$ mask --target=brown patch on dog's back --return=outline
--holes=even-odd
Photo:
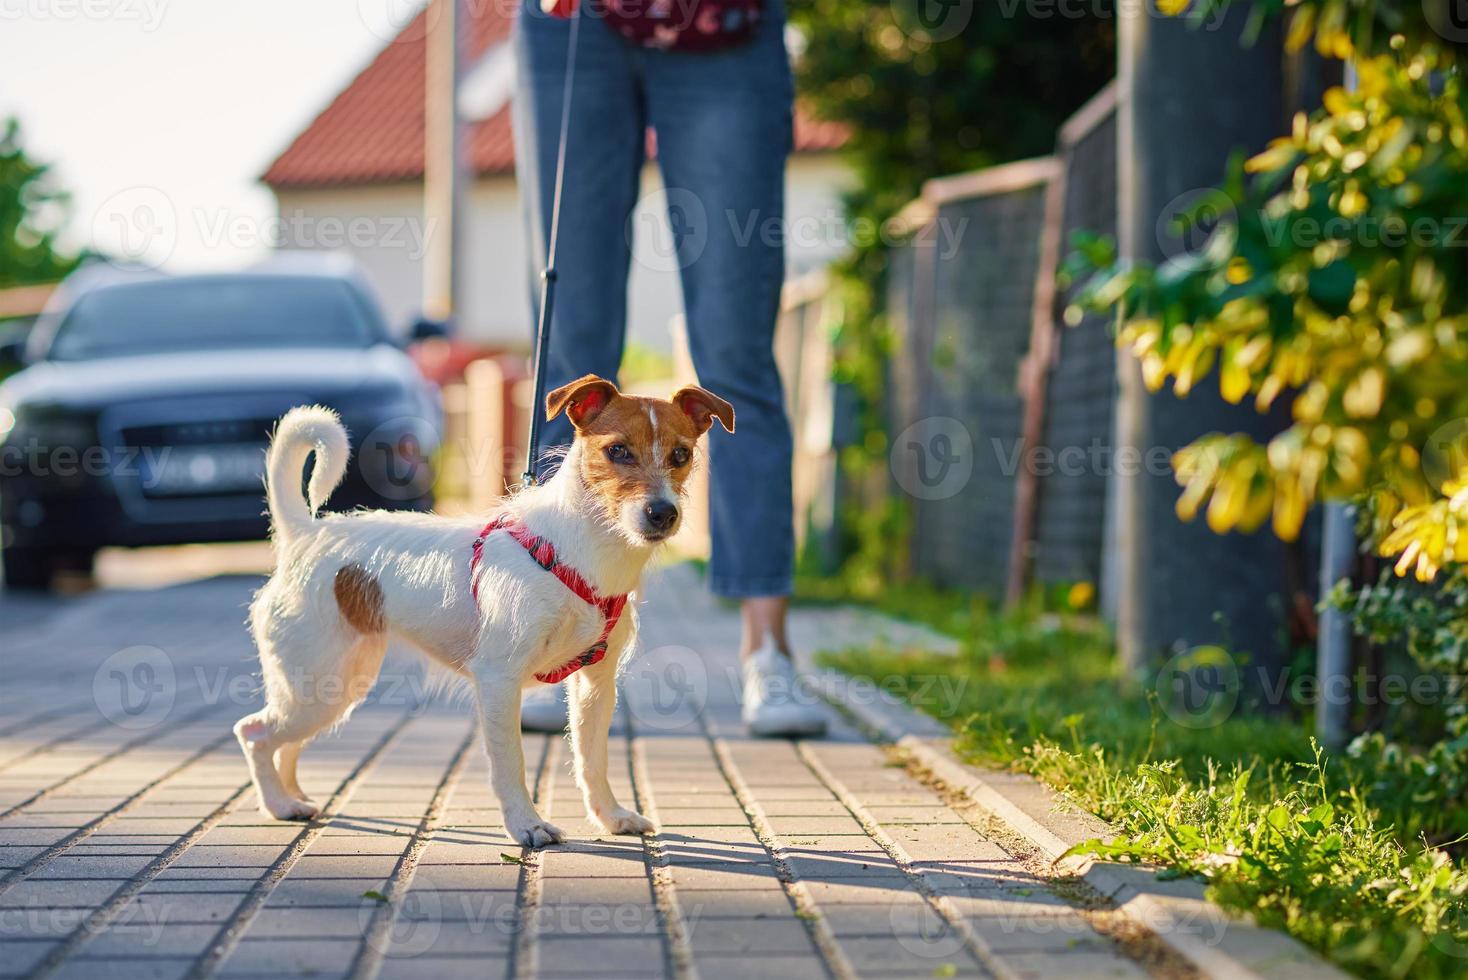
[[[383,591],[375,578],[360,565],[350,564],[339,569],[334,579],[334,595],[343,619],[354,628],[365,634],[376,634],[386,631]]]

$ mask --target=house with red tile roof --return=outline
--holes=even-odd
[[[352,253],[375,283],[391,315],[402,325],[418,317],[423,307],[422,258],[428,229],[423,218],[426,14],[420,12],[269,165],[261,180],[274,191],[287,247],[331,249]],[[470,4],[464,37],[459,109],[466,122],[465,149],[471,179],[464,195],[468,214],[461,241],[461,308],[457,317],[464,338],[489,345],[524,346],[531,334],[529,265],[515,179],[511,111],[516,76],[508,4]],[[788,263],[792,276],[825,264],[845,249],[839,196],[853,182],[848,167],[836,152],[848,136],[843,126],[817,120],[798,108],[795,128],[796,148],[787,175]],[[643,196],[631,227],[637,229],[629,301],[631,340],[658,349],[672,348],[671,327],[681,309],[681,291],[664,243],[669,240],[665,203],[652,152],[643,176]]]

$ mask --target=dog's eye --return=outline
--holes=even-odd
[[[685,447],[680,446],[673,449],[670,455],[670,461],[673,467],[681,467],[687,464],[691,457],[690,451]]]
[[[613,444],[606,449],[606,453],[609,459],[615,463],[629,463],[633,461],[633,456],[631,452],[625,445],[619,443]]]

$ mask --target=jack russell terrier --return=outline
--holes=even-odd
[[[267,493],[277,565],[251,606],[250,624],[260,657],[267,706],[234,725],[263,809],[278,819],[312,819],[320,811],[297,783],[297,764],[304,745],[322,731],[343,722],[376,681],[390,635],[404,639],[468,682],[475,696],[495,790],[508,834],[524,846],[541,847],[562,841],[564,833],[540,816],[527,790],[520,726],[521,693],[526,686],[568,680],[575,776],[591,820],[611,834],[647,834],[655,829],[647,818],[619,804],[609,784],[607,751],[618,667],[636,637],[636,614],[628,603],[653,552],[679,529],[681,498],[693,465],[698,440],[716,420],[733,433],[735,412],[727,401],[697,386],[683,387],[666,400],[624,395],[610,382],[590,374],[547,395],[546,418],[565,412],[575,429],[574,442],[555,476],[512,497],[491,521],[388,512],[316,515],[345,473],[349,452],[348,436],[335,413],[323,407],[294,408],[281,419],[267,457]],[[306,498],[300,491],[305,463],[314,454]],[[333,683],[344,697],[322,698]]]

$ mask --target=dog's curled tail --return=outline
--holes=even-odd
[[[314,522],[314,516],[344,477],[350,451],[346,430],[335,412],[323,406],[304,406],[291,409],[279,422],[272,437],[267,459],[267,501],[276,538],[287,538],[308,530]],[[308,499],[301,496],[300,487],[306,459],[314,452],[315,456],[308,486]]]

